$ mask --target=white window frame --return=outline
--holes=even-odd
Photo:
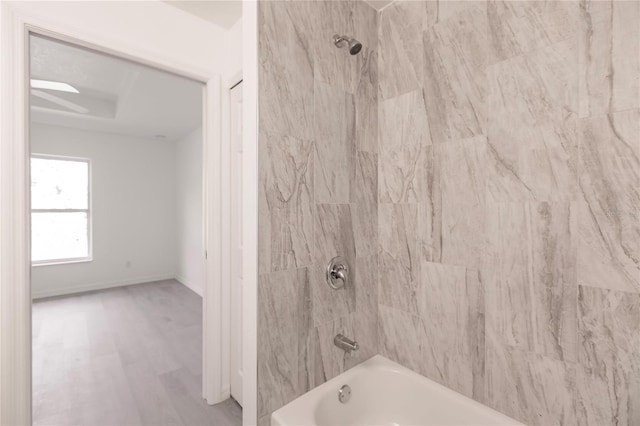
[[[62,213],[87,212],[87,249],[88,255],[83,257],[69,258],[64,258],[48,259],[35,261],[31,261],[32,266],[36,267],[40,266],[57,265],[74,263],[89,262],[93,261],[92,242],[93,241],[92,234],[92,167],[91,160],[87,158],[45,154],[31,153],[30,158],[50,160],[82,162],[87,163],[88,183],[88,192],[87,209],[35,209],[31,206],[31,216],[34,213]]]

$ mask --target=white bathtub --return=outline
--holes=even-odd
[[[436,426],[486,426],[521,425],[523,424],[477,402],[428,379],[383,357],[378,355],[325,383],[291,402],[273,413],[271,419],[271,426],[336,425],[387,425],[402,426],[407,425]],[[344,385],[349,385],[351,389],[351,399],[346,403],[340,403],[338,396],[339,389]]]

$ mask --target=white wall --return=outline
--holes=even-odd
[[[177,262],[176,279],[202,296],[204,278],[203,211],[203,148],[202,129],[201,127],[175,142],[176,182],[177,255]]]
[[[44,266],[37,266],[32,269],[33,298],[150,281],[175,277],[177,268],[176,239],[176,190],[175,145],[171,142],[136,138],[33,123],[31,127],[32,153],[64,155],[91,159],[92,187],[93,261],[80,263]]]
[[[228,85],[232,85],[236,83],[235,78],[241,73],[242,69],[243,55],[242,56],[243,48],[243,20],[239,19],[227,32],[225,36],[225,46],[227,50],[226,60],[225,62],[226,66],[225,75],[227,79]]]

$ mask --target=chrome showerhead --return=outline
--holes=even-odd
[[[336,47],[341,48],[347,46],[350,54],[355,55],[359,53],[362,49],[362,45],[359,41],[354,38],[348,36],[335,34],[333,38],[334,43]]]

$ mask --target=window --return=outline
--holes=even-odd
[[[91,260],[91,251],[90,230],[91,224],[90,207],[90,162],[86,159],[33,155],[31,159],[31,199],[32,261],[33,265],[85,261]]]

